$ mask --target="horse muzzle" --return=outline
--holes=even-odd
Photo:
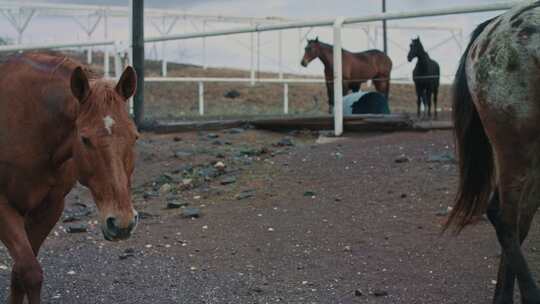
[[[139,219],[138,215],[136,212],[134,217],[127,225],[123,226],[120,225],[118,219],[115,217],[108,217],[105,222],[102,226],[102,231],[104,238],[108,241],[116,241],[128,239],[134,231],[138,223]]]
[[[305,59],[302,59],[301,64],[301,66],[306,67],[307,67],[308,63]]]

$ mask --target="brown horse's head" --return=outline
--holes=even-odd
[[[425,51],[422,44],[421,45],[420,38],[418,37],[411,40],[410,49],[407,58],[409,62],[411,62],[413,58],[417,57],[422,54],[426,52]]]
[[[301,62],[301,65],[306,68],[309,63],[320,55],[320,44],[317,36],[317,38],[313,40],[308,40],[307,46],[305,48],[305,52]]]
[[[134,94],[136,87],[136,71],[131,67],[126,68],[116,85],[104,80],[89,80],[86,73],[78,66],[71,75],[71,91],[80,104],[80,112],[76,122],[78,134],[73,149],[73,157],[77,167],[79,182],[89,188],[99,211],[99,215],[103,234],[106,240],[118,240],[128,238],[138,222],[138,215],[132,205],[131,194],[131,176],[134,170],[134,146],[138,136],[136,128],[126,110],[126,101]]]

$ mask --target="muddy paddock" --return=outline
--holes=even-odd
[[[68,196],[65,214],[46,242],[40,254],[45,276],[43,303],[303,303],[490,303],[498,264],[499,250],[492,227],[482,218],[458,237],[439,234],[456,189],[457,174],[452,152],[452,137],[449,131],[355,135],[351,134],[339,139],[320,137],[318,133],[304,132],[288,134],[239,129],[211,132],[197,132],[166,135],[144,134],[138,145],[138,162],[134,180],[134,202],[143,217],[132,240],[116,243],[105,242],[96,226],[96,210],[87,191],[79,186]],[[10,261],[5,248],[0,246],[0,302],[4,303],[8,294]],[[534,225],[525,247],[534,271],[540,270],[537,252],[538,224]]]

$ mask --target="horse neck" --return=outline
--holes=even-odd
[[[420,50],[417,56],[418,58],[418,63],[423,64],[427,63],[430,57],[429,56],[427,52],[422,48],[422,50]]]
[[[333,64],[333,49],[327,46],[321,45],[320,50],[319,58],[323,63],[325,66],[325,67],[334,65]]]

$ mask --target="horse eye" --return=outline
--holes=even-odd
[[[83,143],[87,148],[91,148],[92,146],[92,144],[90,138],[83,136],[82,135],[81,139]]]

